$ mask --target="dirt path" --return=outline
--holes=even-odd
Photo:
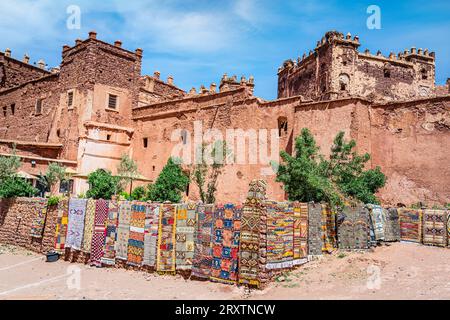
[[[248,292],[241,287],[205,282],[185,280],[179,276],[173,277],[119,269],[101,269],[60,261],[53,263],[44,263],[44,257],[18,248],[7,246],[0,246],[0,299],[217,299],[221,300],[242,299],[450,299],[450,249],[430,247],[414,244],[396,243],[390,246],[377,247],[374,252],[362,253],[336,253],[311,262],[296,270],[281,276],[264,290]]]

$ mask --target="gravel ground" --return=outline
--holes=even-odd
[[[46,263],[44,257],[16,247],[0,245],[0,299],[194,299],[211,299],[224,300],[247,299],[428,299],[450,299],[450,249],[433,247],[406,243],[395,243],[389,246],[383,245],[367,253],[347,252],[339,252],[316,259],[292,272],[288,272],[280,276],[264,290],[247,290],[243,287],[224,285],[215,283],[185,280],[180,276],[165,276],[121,269],[99,268],[59,261],[54,263]]]

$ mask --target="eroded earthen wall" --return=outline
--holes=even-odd
[[[37,198],[17,198],[15,199],[0,199],[0,243],[19,246],[38,253],[46,253],[54,248],[55,234],[57,218],[57,212],[56,207],[49,207],[47,211],[47,217],[43,237],[38,239],[31,237],[31,229],[33,221],[38,211],[38,202],[41,200]]]

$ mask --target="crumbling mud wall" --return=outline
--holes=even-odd
[[[57,218],[57,211],[56,207],[47,207],[47,216],[44,230],[42,238],[33,238],[31,235],[31,229],[33,221],[38,211],[38,203],[43,199],[35,198],[16,198],[14,199],[0,199],[0,243],[19,246],[38,253],[46,253],[54,248],[55,234]]]
[[[388,178],[386,186],[380,191],[379,196],[384,205],[396,205],[400,203],[408,205],[421,201],[427,204],[444,204],[450,202],[450,169],[448,157],[450,146],[450,96],[436,98],[374,105],[364,100],[356,99],[346,99],[335,101],[302,104],[296,107],[294,136],[298,136],[302,128],[309,128],[317,140],[323,154],[328,155],[334,138],[339,131],[344,131],[347,139],[355,139],[357,143],[357,149],[359,153],[369,152],[371,156],[369,167],[374,168],[379,165]]]

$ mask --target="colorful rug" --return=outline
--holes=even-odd
[[[198,278],[205,279],[209,279],[211,274],[212,262],[212,242],[214,210],[214,205],[210,205],[198,204],[196,210],[196,215],[197,225],[195,229],[194,239],[195,243],[194,256],[192,270],[192,275]]]
[[[293,213],[294,213],[292,204],[287,202],[281,202],[265,201],[264,203],[267,216],[267,259],[266,266],[268,270],[291,268],[293,267],[294,253],[294,220]]]
[[[119,202],[112,200],[114,201],[109,201],[109,205],[107,218],[105,222],[106,232],[105,230],[104,253],[100,260],[102,264],[109,265],[115,265],[115,259],[116,253],[115,248],[115,244],[117,237],[118,216],[119,212]]]
[[[215,221],[213,231],[213,246],[211,280],[228,284],[233,284],[237,282],[238,260],[238,255],[241,223],[242,207],[231,204],[223,205],[216,206],[214,217]]]
[[[423,243],[427,245],[431,245],[443,247],[447,246],[447,212],[444,210],[439,210],[425,209],[423,213]]]
[[[105,225],[108,215],[108,211],[109,205],[108,201],[104,200],[97,200],[96,205],[93,235],[91,247],[90,264],[99,267],[101,266],[101,259],[104,253],[104,247],[105,239],[106,225]]]
[[[259,287],[261,284],[261,274],[265,271],[260,269],[260,230],[261,226],[260,221],[261,214],[264,209],[261,200],[254,198],[248,198],[242,210],[241,228],[241,233],[239,249],[239,267],[238,274],[239,284],[245,284]],[[261,265],[265,265],[266,260],[263,260]],[[268,223],[265,220],[264,223]]]
[[[194,242],[194,235],[196,223],[196,203],[180,204],[177,209],[176,234],[176,270],[191,270],[194,256],[194,251],[195,247]]]
[[[325,223],[326,225],[326,220],[324,221],[322,213],[322,205],[318,203],[308,203],[308,243],[309,255],[322,255],[322,250],[324,246],[324,237],[323,239],[324,234],[323,227]]]
[[[358,206],[355,208],[354,225],[354,249],[359,250],[366,250],[370,248],[370,217],[369,210],[364,206]]]
[[[144,239],[144,250],[143,265],[152,267],[156,266],[157,247],[158,239],[159,219],[161,204],[147,204],[146,207]]]
[[[401,241],[420,243],[422,242],[422,209],[415,209],[399,208],[398,210],[400,223],[400,227]]]
[[[58,214],[55,233],[55,251],[61,254],[64,253],[65,249],[66,237],[67,233],[68,221],[69,210],[68,209],[69,203],[69,199],[62,199],[58,205]]]
[[[322,252],[331,253],[337,248],[336,237],[336,215],[335,211],[331,209],[327,204],[321,204],[322,209],[321,213],[322,213],[321,219],[322,227]]]
[[[345,206],[342,211],[339,212],[337,222],[338,227],[337,232],[337,236],[339,247],[339,249],[346,250],[367,250],[370,246],[370,228],[369,213],[366,207],[360,206],[353,207],[349,206]]]
[[[131,208],[132,204],[128,201],[125,201],[120,204],[119,209],[119,213],[117,233],[117,238],[115,246],[116,255],[116,259],[127,260],[128,256],[128,244],[130,228],[131,212]]]
[[[389,209],[384,209],[385,219],[384,237],[384,241],[391,242],[396,241],[400,241],[400,229],[399,216],[396,208],[387,208]]]
[[[91,247],[94,229],[95,218],[96,208],[96,200],[92,199],[88,199],[87,201],[85,217],[84,228],[82,247],[82,251],[88,253],[92,252],[91,251]]]
[[[159,224],[158,241],[157,264],[156,268],[157,272],[162,273],[169,273],[173,274],[176,270],[175,252],[176,240],[176,217],[177,205],[173,204],[163,204],[161,208]]]
[[[385,223],[386,219],[385,214],[382,207],[378,205],[368,205],[370,215],[373,226],[375,239],[377,241],[383,241],[385,238]]]
[[[77,250],[81,250],[82,243],[83,237],[84,226],[84,222],[87,200],[85,199],[70,199],[69,203],[69,207],[68,224],[66,241],[65,248],[71,248]]]
[[[46,219],[47,213],[47,204],[48,200],[46,199],[39,199],[37,205],[36,215],[34,218],[32,222],[31,231],[31,237],[36,238],[42,238],[45,226]]]
[[[144,250],[144,232],[146,211],[146,207],[145,203],[133,202],[131,208],[130,226],[129,230],[128,247],[127,264],[135,266],[141,266],[143,262]]]
[[[293,205],[294,232],[293,237],[294,244],[293,251],[293,265],[300,265],[308,262],[308,203],[302,203],[294,202]]]

